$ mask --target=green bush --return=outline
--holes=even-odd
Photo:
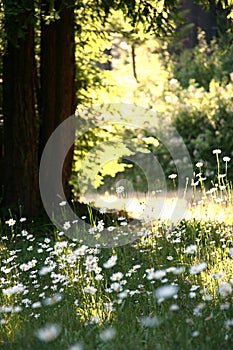
[[[232,135],[233,125],[233,83],[231,80],[227,85],[221,84],[215,81],[211,81],[209,87],[209,91],[205,91],[203,87],[199,87],[192,81],[187,89],[183,89],[177,80],[172,79],[164,95],[164,99],[167,105],[166,111],[170,116],[177,130],[182,137],[188,149],[193,162],[194,163],[201,160],[206,164],[209,174],[216,173],[216,156],[211,152],[215,149],[221,149],[221,156],[233,157],[233,139]],[[229,176],[233,173],[232,161],[228,164]]]
[[[203,87],[207,90],[209,90],[209,85],[212,79],[220,82],[228,80],[229,82],[229,75],[232,70],[232,59],[233,47],[228,48],[225,40],[222,45],[223,39],[213,39],[209,45],[206,41],[205,32],[199,30],[198,35],[198,45],[192,49],[185,49],[180,53],[171,55],[169,61],[170,66],[176,79],[180,81],[182,87],[187,88],[189,85],[192,78],[198,85]]]

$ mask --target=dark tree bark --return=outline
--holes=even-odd
[[[56,72],[57,81],[56,82],[56,107],[55,111],[56,121],[56,125],[60,124],[64,120],[74,114],[76,105],[75,100],[76,100],[75,91],[75,51],[74,28],[74,17],[73,8],[69,7],[62,10],[60,19],[57,23],[56,53],[57,57]],[[71,193],[70,190],[69,181],[71,176],[74,146],[73,145],[66,157],[63,167],[63,186],[66,197],[70,198]],[[73,130],[68,127],[62,138],[61,142],[66,142],[65,137],[73,138]],[[63,1],[58,1],[58,7],[61,2]]]
[[[75,112],[75,73],[74,20],[73,7],[68,7],[66,2],[57,0],[55,4],[60,16],[58,20],[47,25],[42,21],[41,45],[40,96],[37,107],[35,88],[36,67],[34,47],[33,6],[33,1],[29,0],[5,2],[6,13],[5,18],[5,24],[7,39],[7,46],[3,62],[3,103],[4,125],[4,155],[1,174],[3,189],[3,205],[7,207],[22,205],[24,214],[31,215],[38,215],[41,208],[41,202],[39,193],[38,172],[39,159],[49,137],[59,124]],[[72,169],[73,151],[73,146],[66,156],[63,168],[63,177],[62,181],[65,194],[68,199],[70,195],[69,181]],[[57,150],[58,154],[68,138],[73,137],[73,129],[67,128],[61,136]],[[40,124],[36,119],[36,110],[38,106],[40,117]],[[40,136],[38,139],[38,125],[40,125]],[[48,2],[44,1],[42,6],[47,6]],[[50,156],[52,163],[53,155]]]
[[[40,142],[40,156],[46,144],[53,131],[67,118],[75,113],[75,54],[74,31],[74,18],[73,7],[63,7],[63,1],[57,0],[55,3],[56,8],[59,12],[60,18],[54,22],[46,25],[42,19],[41,34],[41,117]],[[63,177],[62,182],[65,195],[68,200],[71,194],[70,190],[69,181],[72,169],[73,151],[72,146],[66,157],[63,167]],[[59,144],[57,145],[56,152],[59,153],[66,140],[73,136],[74,129],[67,128],[61,136]],[[47,2],[45,1],[41,4],[45,12],[48,11]],[[47,175],[49,181],[50,173],[49,168]],[[51,167],[52,164],[53,154],[51,154]],[[50,192],[53,193],[53,188]]]
[[[34,30],[31,18],[33,11],[25,10],[17,14],[13,12],[17,10],[11,2],[6,2],[5,6],[6,10],[5,26],[8,39],[6,51],[3,60],[3,103],[4,125],[4,155],[2,173],[3,171],[3,203],[7,206],[15,206],[22,205],[24,214],[31,215],[37,215],[39,207],[38,172],[37,126],[36,125],[35,100],[35,74],[36,70],[34,56]],[[23,9],[33,9],[33,1],[27,0],[16,3]]]
[[[55,122],[56,88],[56,48],[56,23],[52,21],[49,25],[45,23],[42,16],[41,21],[41,44],[40,71],[40,92],[39,96],[40,118],[40,134],[39,147],[40,157],[42,153],[47,141],[54,130]],[[49,10],[49,6],[48,2],[42,2],[41,6],[43,11],[47,14]]]
[[[183,40],[183,48],[193,48],[198,44],[197,35],[197,29],[200,28],[206,33],[206,39],[208,43],[211,41],[216,34],[216,27],[217,29],[216,19],[215,2],[213,1],[210,2],[210,6],[208,10],[204,10],[202,6],[196,4],[194,0],[182,0],[181,5],[181,11],[185,11],[185,18],[186,24],[193,24],[193,27],[189,31],[187,35]]]

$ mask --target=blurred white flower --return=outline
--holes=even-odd
[[[225,297],[229,296],[232,292],[232,288],[230,284],[226,283],[227,284],[223,284],[219,287],[218,291],[221,296]]]
[[[123,275],[121,272],[116,272],[118,273],[115,273],[109,278],[113,281],[118,281],[122,279]]]
[[[231,247],[230,246],[229,251],[228,253],[231,258],[233,255],[233,247]]]
[[[155,278],[155,271],[153,270],[149,271],[148,272],[147,279],[150,280],[156,279]]]
[[[175,271],[174,269],[173,274],[177,275],[180,274],[181,274],[185,271],[185,267],[181,267],[183,266],[175,268]]]
[[[166,299],[172,297],[177,294],[178,290],[178,286],[176,285],[164,285],[166,286],[159,287],[155,292],[155,296],[157,300],[164,299]]]
[[[10,219],[4,223],[8,224],[9,227],[10,225],[10,227],[15,225],[16,221],[17,220],[15,220],[11,218],[12,219]]]
[[[118,298],[123,299],[127,297],[129,292],[129,290],[126,290],[122,291],[122,292],[118,294]]]
[[[118,186],[120,187],[116,187],[116,192],[118,195],[123,193],[125,189],[124,186]]]
[[[90,324],[99,324],[100,322],[100,318],[97,316],[93,316],[90,321]]]
[[[195,291],[201,287],[198,285],[192,285],[190,289],[190,291]]]
[[[46,326],[37,330],[35,334],[37,337],[37,338],[41,340],[41,341],[48,342],[55,340],[59,335],[61,331],[61,327],[57,324],[47,324]]]
[[[190,298],[192,299],[196,297],[196,293],[194,292],[190,292],[189,295]]]
[[[177,174],[172,174],[167,177],[170,179],[175,179],[177,176]]]
[[[10,296],[16,294],[22,293],[25,289],[25,287],[21,284],[19,284],[12,287],[9,287],[5,289],[2,290],[3,294],[7,296]]]
[[[62,201],[58,204],[61,206],[64,206],[68,203],[66,201]]]
[[[53,270],[50,266],[45,266],[41,268],[39,272],[39,275],[43,276],[44,275],[48,274],[49,273]]]
[[[88,246],[84,245],[80,246],[82,247],[77,248],[74,252],[75,255],[80,256],[81,254],[81,256],[85,254],[87,249],[88,249]]]
[[[228,310],[230,307],[230,303],[228,302],[226,303],[220,304],[220,310]]]
[[[112,231],[116,229],[117,228],[113,226],[109,226],[108,228],[107,226],[107,230],[111,232]]]
[[[27,236],[29,234],[26,230],[22,230],[21,232],[22,236]]]
[[[176,304],[172,304],[169,308],[170,311],[175,311],[179,310],[179,306]]]
[[[155,317],[143,317],[139,319],[139,320],[142,325],[142,326],[147,327],[152,327],[156,326],[160,324],[160,322],[157,316],[153,316]]]
[[[233,326],[233,319],[229,319],[225,321],[224,324],[227,329],[228,329]]]
[[[225,162],[228,162],[232,159],[230,157],[226,156],[224,157],[223,158],[224,163]]]
[[[96,227],[92,226],[94,227],[90,227],[88,230],[89,234],[94,235],[95,235],[97,230]]]
[[[98,221],[97,229],[100,233],[101,232],[104,230],[104,224],[103,220],[99,220],[101,221]]]
[[[193,314],[196,316],[200,316],[202,315],[202,311],[205,307],[205,303],[199,303],[193,310]]]
[[[197,246],[192,244],[193,245],[189,245],[188,248],[187,246],[185,252],[189,254],[195,254],[197,250]]]
[[[84,288],[84,292],[88,294],[94,295],[96,293],[97,289],[95,287],[91,286],[87,286],[85,287]]]
[[[161,279],[166,276],[166,271],[164,270],[156,270],[158,271],[153,271],[149,272],[147,278],[148,280],[157,279]]]
[[[168,273],[171,273],[175,271],[177,269],[173,266],[169,267],[166,269],[167,274]]]
[[[34,302],[31,306],[33,309],[40,308],[42,305],[40,301],[36,301],[38,302]]]
[[[114,255],[107,261],[102,265],[106,268],[110,268],[112,267],[116,264],[117,258],[117,257],[118,256]]]
[[[102,280],[104,278],[103,275],[99,274],[98,273],[95,277],[95,280],[98,281]]]
[[[77,255],[75,254],[71,254],[66,257],[66,261],[72,266],[74,266],[75,263],[77,259]]]
[[[106,341],[104,342],[112,340],[115,337],[116,333],[115,329],[111,327],[110,327],[106,329],[100,333],[100,336],[101,340]]]
[[[191,268],[189,270],[190,274],[197,274],[201,272],[206,269],[207,265],[205,262],[203,262],[197,265],[191,266]]]
[[[24,271],[28,271],[30,268],[31,267],[27,264],[25,263],[23,263],[19,266],[20,270]]]
[[[215,149],[214,151],[213,149],[213,154],[221,154],[221,150],[219,149]]]
[[[226,274],[222,271],[219,271],[215,273],[211,276],[214,278],[218,280],[224,279],[225,275]]]
[[[180,84],[178,80],[174,78],[172,78],[169,80],[169,84],[175,86],[173,85],[178,86],[180,85],[178,84]]]
[[[167,260],[171,261],[174,260],[173,256],[167,256]]]
[[[71,226],[71,225],[69,221],[67,221],[63,224],[63,228],[66,230],[68,230]]]
[[[111,289],[112,290],[118,292],[122,291],[122,286],[119,282],[115,282],[113,283],[112,283],[110,287]]]
[[[62,300],[62,295],[59,293],[57,293],[53,295],[52,296],[45,299],[44,302],[45,305],[53,305],[57,303]]]
[[[198,332],[200,331],[195,331],[193,332],[192,333],[192,337],[198,337],[200,333]]]

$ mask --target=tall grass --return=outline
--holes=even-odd
[[[67,223],[62,233],[55,229],[52,237],[44,232],[44,238],[35,234],[29,219],[12,217],[2,224],[0,252],[1,256],[0,281],[1,294],[0,317],[0,348],[5,349],[64,349],[75,350],[114,349],[118,350],[165,349],[232,349],[233,340],[232,295],[233,281],[232,277],[233,263],[232,190],[226,176],[219,178],[220,168],[213,184],[214,191],[205,187],[205,182],[199,163],[198,168],[199,174],[193,181],[193,188],[199,195],[199,201],[194,199],[193,216],[183,220],[176,225],[168,225],[159,220],[148,222],[142,230],[143,236],[134,243],[119,247],[104,249],[89,247],[82,242],[67,238],[65,229],[69,229]],[[220,220],[198,218],[198,209],[202,213],[209,208],[215,209],[218,205],[229,218]]]

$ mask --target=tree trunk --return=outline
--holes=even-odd
[[[45,145],[55,129],[67,118],[75,113],[75,55],[74,32],[74,18],[73,7],[63,7],[63,1],[57,0],[54,5],[59,12],[60,18],[54,22],[46,25],[42,18],[41,35],[41,118],[40,141],[40,156],[42,155]],[[62,184],[67,200],[71,197],[69,182],[72,170],[73,152],[72,146],[66,157],[63,167],[63,173]],[[59,143],[56,148],[56,153],[62,153],[61,149],[69,138],[73,136],[74,130],[67,128],[62,134]],[[45,1],[41,4],[45,12],[48,11],[47,2]],[[48,182],[49,184],[50,170],[49,167],[47,173]],[[53,166],[53,160],[54,154],[51,154],[51,166]],[[52,197],[55,193],[50,187]],[[57,187],[56,182],[53,187]],[[59,197],[59,192],[55,194]]]
[[[34,55],[34,30],[31,18],[33,11],[33,1],[28,0],[26,1],[18,1],[17,5],[26,11],[16,14],[14,6],[7,1],[5,5],[6,9],[5,24],[6,32],[8,39],[6,51],[3,60],[3,104],[4,126],[4,139],[3,180],[4,196],[3,203],[7,206],[15,206],[22,205],[24,215],[37,215],[39,208],[38,171],[37,127],[36,124],[35,101],[35,75],[36,69]]]
[[[136,61],[135,48],[135,44],[132,44],[131,47],[132,64],[133,71],[133,75],[137,83],[139,82],[138,80],[136,66]]]

